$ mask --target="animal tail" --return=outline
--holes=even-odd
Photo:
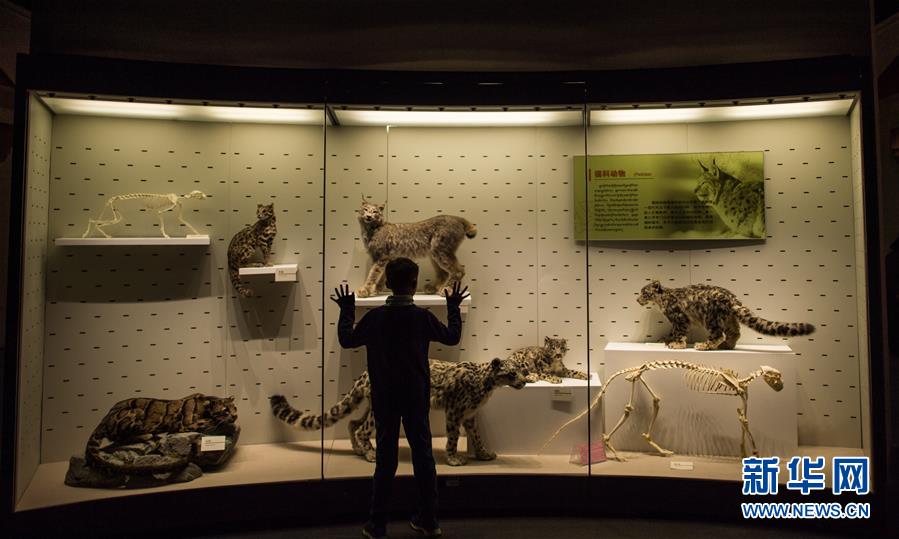
[[[465,226],[465,234],[467,238],[474,238],[477,233],[477,228],[475,225],[464,219],[463,218],[463,223]]]
[[[96,428],[87,442],[85,450],[85,461],[88,466],[95,467],[105,467],[106,463],[100,457],[100,448],[105,435],[105,429],[103,429],[101,425]]]
[[[276,417],[295,428],[303,430],[319,430],[330,426],[357,409],[361,401],[369,395],[368,373],[365,373],[355,381],[352,389],[342,397],[340,401],[323,415],[316,414],[309,412],[302,412],[292,407],[283,395],[274,395],[270,397],[272,412]]]
[[[253,295],[253,291],[242,283],[239,276],[239,268],[229,265],[229,273],[232,284],[237,292],[242,296],[249,297]]]
[[[751,310],[741,304],[734,307],[737,318],[744,324],[754,330],[766,335],[779,336],[790,336],[807,335],[815,332],[815,326],[811,324],[802,322],[791,323],[770,321],[754,315]]]

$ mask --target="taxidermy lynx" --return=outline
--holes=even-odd
[[[703,172],[697,183],[694,193],[698,200],[702,201],[713,207],[720,218],[733,233],[748,237],[763,238],[765,234],[764,201],[764,183],[755,181],[751,182],[744,182],[721,170],[713,159],[710,169],[699,162]]]
[[[544,346],[533,346],[521,348],[512,353],[508,359],[522,362],[527,366],[529,373],[527,377],[527,382],[535,382],[539,380],[543,380],[556,384],[561,383],[563,378],[572,378],[585,380],[589,378],[586,373],[569,369],[562,362],[564,357],[568,350],[566,338],[554,338],[547,336],[544,342]]]
[[[240,295],[248,297],[253,295],[253,291],[242,284],[239,275],[239,267],[255,267],[268,265],[273,242],[277,233],[276,220],[273,203],[267,205],[257,204],[257,222],[244,228],[233,237],[228,247],[228,263],[231,282]],[[262,262],[254,261],[257,257],[257,249],[261,254]]]
[[[362,206],[357,212],[362,234],[363,244],[373,260],[373,265],[364,284],[354,292],[359,297],[369,297],[377,294],[384,281],[386,264],[391,260],[399,257],[416,258],[429,257],[436,271],[435,282],[424,287],[424,293],[435,294],[461,280],[466,272],[456,257],[456,249],[465,238],[474,238],[477,232],[476,227],[464,218],[448,215],[440,215],[414,223],[388,223],[384,214],[385,204],[369,204],[363,197]]]
[[[99,456],[104,439],[117,443],[139,440],[142,436],[166,433],[196,432],[213,435],[230,435],[236,431],[237,412],[233,397],[222,398],[196,393],[178,400],[167,400],[147,398],[131,398],[116,403],[96,427],[86,445],[85,460],[90,466],[130,473],[158,473],[186,465],[188,461],[160,466],[139,468],[132,466],[119,470]]]
[[[786,323],[769,321],[756,316],[736,298],[734,294],[721,287],[700,284],[679,288],[665,288],[656,280],[643,287],[637,300],[640,305],[650,304],[658,309],[672,324],[671,331],[664,341],[669,348],[686,349],[688,330],[691,324],[699,324],[709,332],[708,341],[694,344],[697,350],[733,349],[739,339],[741,322],[759,333],[775,336],[793,336],[810,334],[815,331],[815,326],[807,323]]]

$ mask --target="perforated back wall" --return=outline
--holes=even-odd
[[[163,193],[201,190],[210,197],[205,200],[187,200],[185,216],[198,230],[211,235],[212,247],[51,247],[49,255],[42,456],[43,461],[64,460],[82,449],[92,429],[116,401],[136,396],[179,398],[195,392],[237,396],[243,443],[278,441],[286,436],[268,412],[268,395],[277,392],[287,393],[300,408],[318,408],[320,400],[320,331],[322,127],[200,123],[56,116],[51,178],[50,237],[82,236],[89,217],[97,215],[110,196],[132,192]],[[227,245],[235,231],[255,221],[256,203],[275,202],[279,229],[272,260],[299,263],[300,282],[275,284],[262,277],[251,281],[256,297],[236,300],[227,272]],[[108,228],[109,234],[125,236],[159,236],[158,220],[135,200],[118,205],[126,221]],[[184,235],[187,231],[171,213],[164,215],[170,235]]]
[[[464,240],[458,251],[474,296],[459,347],[432,346],[432,358],[483,362],[555,335],[569,339],[568,367],[587,370],[587,246],[573,240],[572,158],[584,152],[583,128],[328,128],[326,154],[322,127],[221,124],[58,116],[53,125],[48,231],[43,237],[79,236],[113,193],[204,190],[211,198],[185,202],[187,219],[212,237],[212,247],[49,248],[41,432],[42,461],[60,461],[81,450],[92,429],[113,403],[133,395],[177,398],[196,391],[238,397],[243,444],[317,438],[322,434],[291,431],[270,416],[267,396],[283,392],[297,408],[315,410],[333,405],[365,367],[364,351],[341,351],[336,338],[337,306],[321,297],[344,280],[357,288],[364,279],[371,262],[362,245],[355,213],[363,194],[370,200],[387,202],[389,220],[405,223],[443,213],[464,216],[478,226],[478,236]],[[712,124],[590,128],[589,154],[765,150],[768,234],[765,243],[590,243],[589,250],[591,367],[601,372],[605,342],[656,340],[667,327],[661,316],[640,308],[633,299],[647,279],[659,278],[676,285],[707,281],[729,287],[764,318],[815,322],[818,334],[789,341],[797,353],[798,379],[788,382],[800,395],[800,444],[861,445],[858,297],[856,221],[849,122],[847,117]],[[237,230],[254,221],[256,204],[274,202],[279,228],[272,261],[299,263],[299,283],[270,283],[268,276],[248,280],[257,296],[236,299],[227,274],[226,244]],[[158,235],[157,219],[133,203],[122,207],[126,221],[108,231],[127,236]],[[170,234],[185,234],[172,214],[166,216]],[[431,279],[434,271],[423,260],[421,280]],[[768,341],[746,329],[744,341]],[[325,436],[346,437],[344,424]]]
[[[463,339],[457,347],[431,346],[431,357],[448,360],[484,362],[496,357],[504,358],[519,347],[543,344],[543,336],[567,337],[570,349],[566,362],[569,367],[586,371],[586,314],[583,304],[585,253],[573,242],[572,194],[572,156],[583,152],[583,128],[371,128],[339,127],[328,131],[328,207],[325,287],[328,292],[345,280],[355,289],[363,283],[371,263],[362,245],[356,213],[363,194],[372,202],[386,202],[390,222],[412,222],[440,214],[460,215],[478,226],[477,237],[463,241],[456,254],[466,269],[465,281],[474,295],[470,310],[463,318]],[[364,368],[364,350],[341,351],[336,338],[337,307],[327,302],[325,406],[331,406]],[[435,273],[428,260],[421,260],[420,284],[432,279]],[[445,320],[445,308],[437,307],[434,313]],[[346,437],[344,427],[328,435]],[[443,428],[441,420],[434,431]],[[365,313],[359,308],[357,319]]]
[[[591,246],[591,350],[594,364],[602,364],[604,345],[609,341],[655,341],[667,331],[668,325],[659,314],[647,311],[635,302],[636,293],[649,279],[659,279],[671,287],[703,282],[723,286],[735,292],[748,307],[766,319],[785,321],[808,321],[819,327],[811,337],[789,339],[790,346],[797,352],[797,379],[786,383],[799,392],[799,444],[861,447],[861,426],[856,253],[855,221],[849,119],[844,117],[658,126],[604,126],[589,129],[589,154],[617,154],[764,150],[767,238],[763,244],[742,243],[678,244],[597,243]],[[744,328],[742,340],[749,343],[775,341]]]
[[[16,485],[16,499],[20,497],[28,485],[40,461],[41,434],[40,430],[44,327],[45,285],[45,268],[47,252],[47,222],[52,126],[51,113],[33,96],[30,100],[28,135],[27,191],[25,197],[25,218],[26,226],[23,249],[22,284],[22,310],[20,342],[18,425]]]

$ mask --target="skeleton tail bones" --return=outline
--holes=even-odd
[[[603,442],[612,453],[612,458],[623,460],[617,453],[609,440],[623,424],[633,410],[633,400],[637,382],[641,383],[653,398],[653,414],[646,433],[641,434],[649,445],[665,456],[673,453],[660,447],[652,440],[651,432],[659,410],[660,397],[655,393],[641,376],[647,371],[665,369],[682,369],[686,371],[684,376],[687,387],[692,390],[708,394],[738,396],[742,399],[743,406],[737,410],[742,429],[741,452],[746,457],[745,440],[748,436],[754,454],[756,454],[754,441],[748,427],[747,411],[748,407],[748,396],[747,389],[750,382],[759,376],[763,376],[768,384],[778,392],[783,387],[779,371],[770,367],[765,366],[744,378],[739,378],[736,372],[726,369],[717,369],[684,361],[668,360],[651,362],[618,371],[611,375],[586,410],[560,427],[541,448],[540,453],[568,426],[578,421],[592,411],[602,398],[613,380],[623,375],[632,384],[630,398],[623,415],[609,434],[603,433]]]
[[[133,200],[141,200],[145,208],[155,210],[160,223],[161,234],[168,239],[162,213],[178,208],[178,219],[189,228],[192,234],[198,234],[197,230],[183,218],[183,207],[181,203],[181,199],[204,199],[207,195],[201,191],[195,190],[182,196],[175,193],[164,194],[144,193],[136,193],[114,196],[108,199],[103,209],[97,219],[90,219],[82,238],[88,237],[93,227],[105,237],[111,237],[103,228],[120,222],[124,219],[116,206],[117,202]],[[112,219],[103,219],[107,209],[112,211]]]

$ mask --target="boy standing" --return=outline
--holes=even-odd
[[[341,285],[330,298],[340,306],[338,329],[339,342],[345,349],[366,346],[372,405],[376,432],[376,462],[370,518],[362,530],[364,536],[371,538],[386,537],[387,506],[398,462],[398,440],[401,419],[411,449],[414,474],[419,493],[419,511],[410,523],[413,529],[426,537],[439,537],[442,533],[437,520],[437,487],[429,421],[430,393],[429,344],[433,341],[452,346],[458,344],[461,337],[460,303],[468,296],[458,283],[454,283],[452,291],[446,295],[448,325],[444,326],[431,312],[414,305],[413,296],[418,284],[418,266],[407,258],[396,258],[386,265],[386,284],[393,292],[384,305],[368,312],[355,327],[355,299],[348,286]]]

